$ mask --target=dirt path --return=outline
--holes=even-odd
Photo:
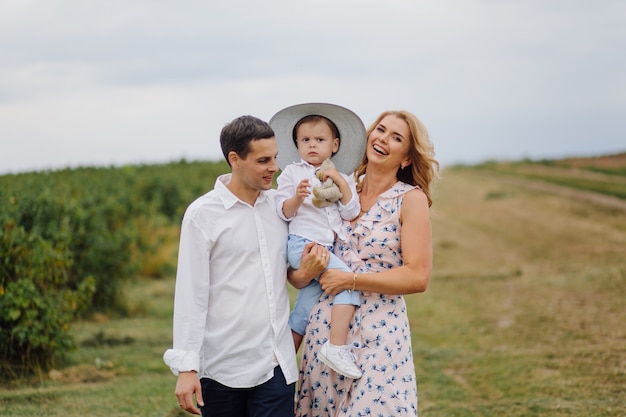
[[[626,200],[621,199],[614,197],[593,192],[580,190],[539,181],[509,177],[500,174],[499,178],[502,182],[529,189],[557,194],[570,198],[586,201],[603,206],[622,210],[626,212]]]

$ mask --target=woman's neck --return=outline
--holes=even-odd
[[[362,187],[359,196],[361,207],[361,214],[367,212],[376,202],[379,196],[393,186],[398,181],[394,173],[393,175],[387,174],[382,174],[368,171],[363,179]]]
[[[361,192],[361,195],[366,196],[377,196],[388,190],[390,188],[397,182],[397,178],[395,174],[396,173],[384,174],[373,172],[367,172],[363,180],[363,184]]]

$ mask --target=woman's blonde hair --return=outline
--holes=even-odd
[[[423,123],[414,115],[408,111],[400,110],[392,110],[383,112],[367,130],[367,139],[384,117],[391,115],[395,116],[405,121],[409,127],[410,133],[410,143],[408,155],[411,161],[410,165],[403,169],[399,168],[396,174],[397,179],[411,185],[419,186],[427,197],[429,206],[433,205],[430,186],[432,181],[438,176],[439,168],[439,163],[434,157],[434,147],[431,141],[427,130]],[[362,188],[362,177],[366,172],[368,160],[366,153],[354,174],[357,185],[357,191],[360,192]]]

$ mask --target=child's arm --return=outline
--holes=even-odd
[[[338,186],[342,194],[340,202],[345,205],[352,199],[352,191],[349,185],[343,176],[334,168],[330,168],[325,171],[323,177],[322,182],[329,178]]]
[[[360,205],[358,195],[356,191],[356,185],[352,177],[340,173],[333,169],[332,170],[331,175],[337,174],[338,178],[330,177],[340,188],[342,194],[342,198],[337,204],[340,216],[344,220],[350,221],[358,217],[360,210]]]
[[[287,199],[283,202],[282,210],[285,217],[289,219],[295,216],[298,209],[304,201],[306,197],[310,195],[310,185],[308,179],[304,179],[297,185],[295,194],[291,197]]]

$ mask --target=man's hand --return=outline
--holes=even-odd
[[[288,280],[294,287],[299,289],[304,287],[309,284],[312,279],[320,275],[324,270],[329,260],[329,252],[327,248],[312,242],[305,245],[301,259],[300,268],[296,270],[289,268],[288,273]]]
[[[201,385],[199,380],[195,371],[191,371],[189,372],[179,372],[175,393],[180,407],[187,412],[198,415],[201,414],[200,410],[196,407],[193,401],[193,395],[195,394],[196,399],[199,406],[204,406],[202,395]]]

